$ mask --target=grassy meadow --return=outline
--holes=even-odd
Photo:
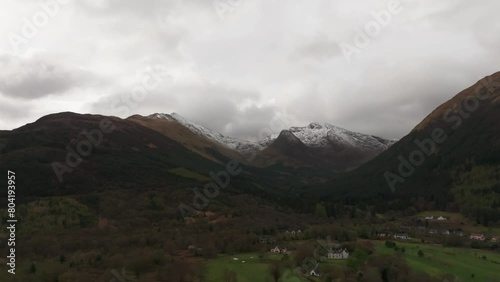
[[[460,281],[486,281],[491,282],[500,281],[500,254],[482,250],[459,248],[451,248],[433,245],[406,243],[397,242],[397,247],[405,249],[403,256],[411,268],[416,271],[425,272],[434,276],[450,273],[456,276]],[[386,254],[394,254],[396,251],[385,246],[383,241],[376,241],[376,252]],[[423,251],[423,256],[419,256],[419,251]]]

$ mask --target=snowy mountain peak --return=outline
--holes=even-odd
[[[338,145],[356,147],[361,149],[382,151],[390,147],[396,141],[392,140],[388,140],[378,137],[354,132],[328,124],[322,124],[314,122],[304,127],[292,127],[288,130],[284,130],[279,134],[274,134],[263,139],[257,142],[247,141],[225,136],[217,132],[211,130],[203,126],[190,121],[176,113],[168,114],[156,113],[149,116],[149,118],[160,119],[165,119],[171,121],[175,121],[183,125],[194,133],[230,148],[242,152],[260,150],[264,149],[275,141],[279,135],[284,135],[283,137],[294,139],[296,138],[309,147],[327,147],[333,145]]]
[[[153,114],[149,116],[148,117],[148,118],[159,119],[173,120],[170,116],[165,114],[160,113],[157,113]]]
[[[290,140],[298,140],[298,138],[291,132],[287,130],[282,130],[278,137],[278,138],[282,137]]]
[[[321,124],[317,123],[311,123],[308,127],[311,129],[321,129],[323,128]]]
[[[333,144],[356,147],[363,149],[385,150],[396,142],[378,137],[354,132],[329,124],[322,125],[318,123],[312,123],[305,127],[293,127],[289,130],[306,145],[312,147],[324,147]]]
[[[261,150],[262,146],[255,142],[248,141],[230,137],[227,137],[217,132],[211,130],[203,126],[196,123],[192,122],[176,113],[169,114],[155,114],[148,116],[151,118],[165,119],[178,122],[179,123],[190,130],[194,133],[215,142],[223,145],[227,147],[238,151],[243,152],[251,150]]]

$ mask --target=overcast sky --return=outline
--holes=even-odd
[[[314,122],[329,123],[355,131],[391,138],[401,138],[437,106],[483,77],[500,70],[500,22],[498,18],[499,0],[472,1],[468,0],[402,0],[397,8],[388,9],[390,0],[280,0],[83,0],[60,0],[44,9],[39,3],[52,2],[48,0],[3,0],[0,16],[0,129],[14,129],[47,114],[65,111],[114,115],[125,117],[134,114],[169,113],[174,112],[229,136],[253,139],[264,128],[269,128],[279,115],[288,117],[281,127],[302,126]],[[355,46],[355,39],[368,25],[372,31],[367,44]],[[374,20],[373,12],[391,16],[378,31],[370,22]],[[130,94],[144,85],[145,80],[149,81],[147,93],[138,100],[131,99]],[[351,46],[357,50],[349,55],[340,46]],[[160,85],[149,78],[151,72],[156,73]]]

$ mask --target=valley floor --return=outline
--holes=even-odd
[[[375,254],[381,254],[392,255],[401,254],[413,271],[426,273],[436,277],[451,274],[455,277],[455,281],[485,281],[489,282],[500,281],[500,254],[488,251],[468,248],[453,248],[437,245],[412,242],[396,242],[398,250],[385,247],[385,241],[374,241]],[[251,253],[228,256],[223,256],[207,262],[208,278],[209,282],[227,281],[228,273],[235,273],[238,282],[273,281],[269,269],[269,261],[278,261],[283,260],[283,255]],[[289,280],[279,279],[283,282],[324,281],[320,278],[312,277],[306,278],[296,275],[288,276]],[[321,265],[335,265],[347,269],[347,260],[336,261],[330,260]],[[292,268],[282,270],[286,273],[292,272]],[[419,257],[419,250],[423,255]]]

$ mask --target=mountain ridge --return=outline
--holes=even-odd
[[[242,152],[250,150],[255,150],[259,151],[264,149],[273,143],[283,131],[288,131],[300,140],[304,144],[309,147],[322,147],[327,146],[329,142],[337,142],[356,147],[371,149],[384,150],[393,145],[397,141],[387,139],[380,137],[352,131],[326,123],[322,124],[313,122],[306,126],[294,126],[283,130],[279,133],[270,135],[258,141],[252,141],[244,140],[232,137],[228,137],[220,133],[213,131],[202,125],[192,122],[176,113],[166,114],[156,113],[148,116],[148,118],[157,119],[163,119],[177,121],[195,133],[222,144],[232,149]]]

